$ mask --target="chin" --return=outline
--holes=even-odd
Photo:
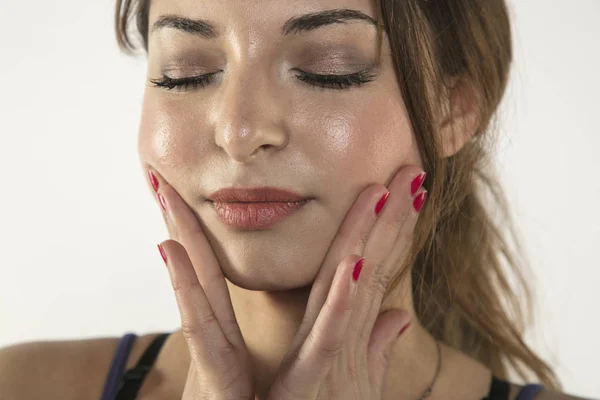
[[[269,230],[253,232],[242,232],[229,229],[209,215],[202,218],[203,226],[205,232],[225,277],[234,285],[248,290],[265,291],[288,291],[305,287],[313,283],[339,227],[327,217],[318,212],[312,212],[296,221],[288,220]]]
[[[302,288],[312,284],[316,276],[316,270],[312,273],[308,270],[294,271],[289,268],[283,268],[280,266],[263,264],[260,268],[245,268],[244,266],[227,264],[221,263],[224,276],[231,283],[241,288],[256,291],[288,291]]]

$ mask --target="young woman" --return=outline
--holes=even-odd
[[[298,399],[413,400],[422,399],[566,399],[552,369],[522,341],[522,324],[529,301],[514,294],[528,287],[519,274],[523,264],[518,251],[508,246],[511,237],[491,215],[504,210],[506,227],[511,227],[503,195],[486,163],[495,113],[507,83],[512,54],[509,18],[504,0],[256,0],[252,1],[118,0],[116,16],[119,44],[127,51],[137,47],[131,29],[137,30],[148,59],[148,77],[139,136],[140,162],[172,238],[158,245],[179,305],[181,328],[177,332],[69,342],[20,344],[0,351],[0,398],[113,399]],[[509,384],[509,370],[540,384]]]

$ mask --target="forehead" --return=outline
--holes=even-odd
[[[376,15],[373,0],[151,0],[150,23],[162,15],[168,14],[179,15],[191,18],[209,19],[225,29],[232,25],[240,28],[256,29],[262,27],[266,29],[280,28],[283,23],[291,17],[320,11],[336,9],[351,9],[361,11],[376,20]]]

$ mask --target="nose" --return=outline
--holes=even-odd
[[[241,163],[253,163],[257,158],[282,149],[287,145],[289,138],[284,125],[282,101],[278,96],[278,92],[275,84],[270,84],[268,74],[258,72],[259,68],[255,66],[251,68],[238,69],[233,68],[223,74],[222,82],[216,90],[221,91],[221,96],[216,96],[219,102],[216,117],[215,142],[220,147],[233,159]]]

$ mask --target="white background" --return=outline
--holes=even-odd
[[[1,179],[0,268],[0,347],[22,341],[74,339],[176,330],[180,321],[177,306],[156,244],[168,237],[158,207],[146,187],[144,171],[139,167],[136,145],[139,114],[145,76],[145,61],[120,55],[113,34],[113,1],[0,1],[0,175]],[[515,66],[510,87],[503,105],[503,126],[497,159],[534,271],[539,305],[536,323],[526,340],[547,360],[554,365],[568,393],[600,398],[600,347],[598,343],[600,311],[600,227],[600,133],[598,127],[600,80],[600,0],[552,1],[537,0],[513,0],[512,5],[515,39]]]

